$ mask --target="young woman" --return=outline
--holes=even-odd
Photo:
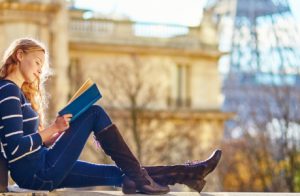
[[[69,187],[99,186],[103,185],[122,186],[122,192],[131,194],[138,191],[147,194],[164,194],[170,191],[168,186],[180,182],[200,192],[205,184],[204,177],[214,170],[221,157],[221,151],[217,149],[207,161],[179,165],[142,167],[128,147],[117,128],[102,107],[95,104],[70,124],[71,114],[58,116],[50,126],[44,128],[44,117],[43,113],[46,102],[43,85],[49,75],[48,54],[43,44],[33,39],[23,38],[14,41],[5,52],[0,70],[0,133],[2,153],[6,160],[12,179],[22,188],[41,190],[53,190],[58,188]],[[115,161],[116,165],[93,164],[77,160],[89,136],[92,132],[104,151],[108,155]]]

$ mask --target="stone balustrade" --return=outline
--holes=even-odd
[[[192,27],[177,25],[168,24],[146,23],[127,21],[122,21],[106,19],[85,19],[71,18],[69,25],[69,33],[70,41],[77,42],[89,42],[107,44],[125,44],[143,46],[168,47],[173,48],[185,48],[190,50],[193,49],[207,49],[216,50],[218,46],[214,46],[202,43],[198,34],[198,27]]]

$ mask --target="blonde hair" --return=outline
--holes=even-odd
[[[39,131],[44,130],[45,122],[45,111],[47,107],[48,103],[48,95],[46,94],[45,87],[44,83],[48,78],[53,73],[49,66],[48,53],[44,45],[40,42],[34,39],[30,38],[21,38],[12,42],[10,46],[6,50],[3,56],[0,68],[0,79],[4,79],[6,77],[16,69],[19,62],[17,56],[17,52],[20,48],[24,53],[27,53],[37,51],[41,51],[45,53],[45,60],[40,77],[32,83],[24,82],[21,88],[25,96],[31,104],[33,109],[38,113],[40,119],[39,124]]]

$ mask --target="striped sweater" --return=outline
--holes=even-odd
[[[22,91],[16,84],[9,80],[2,79],[0,82],[0,126],[1,150],[5,158],[7,158],[8,162],[12,163],[32,153],[37,151],[41,148],[42,144],[42,140],[38,130],[39,118],[37,113],[33,110],[29,101],[25,97]]]

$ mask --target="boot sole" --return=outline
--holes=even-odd
[[[153,195],[157,195],[166,194],[170,192],[171,191],[157,192],[153,192],[155,193],[151,192],[141,191],[134,189],[122,189],[122,192],[125,194],[140,194],[138,193]]]
[[[122,187],[122,192],[125,194],[137,194],[139,193],[153,195],[157,195],[166,194],[170,192],[170,190],[167,191],[155,192],[139,191],[141,190],[136,189],[136,186],[133,186],[129,188]]]

